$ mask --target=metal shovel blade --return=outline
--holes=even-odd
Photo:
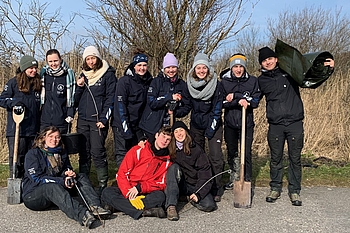
[[[11,205],[16,204],[20,204],[21,202],[21,179],[19,178],[8,178],[8,182],[7,189],[8,193],[7,198],[7,203]]]
[[[240,180],[234,182],[234,207],[239,208],[250,208],[251,206],[251,182],[243,181],[243,182]]]

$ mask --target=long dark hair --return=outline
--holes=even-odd
[[[49,126],[40,131],[38,135],[35,139],[34,143],[33,148],[36,148],[45,149],[45,137],[49,135],[47,134],[51,134],[57,132],[61,133],[60,132],[58,128],[54,126]],[[63,149],[63,144],[61,140],[60,141],[58,146],[61,146]]]
[[[192,145],[192,139],[188,131],[186,130],[185,129],[186,136],[185,140],[183,142],[183,150],[186,155],[189,156],[191,155],[191,149],[190,149]],[[173,136],[170,143],[168,147],[170,156],[172,161],[174,161],[176,158],[176,154],[177,150],[176,145],[176,141],[175,136],[174,136]],[[174,135],[174,131],[173,134]]]
[[[62,60],[61,56],[58,50],[56,49],[51,49],[46,52],[46,56],[45,56],[47,60],[47,58],[48,56],[53,54],[57,54],[57,56],[58,56],[60,60]]]
[[[34,78],[29,78],[25,72],[25,71],[20,72],[18,69],[16,76],[16,79],[19,91],[23,92],[25,94],[29,94],[30,90],[31,85],[32,86],[34,91],[39,92],[41,91],[42,86],[40,78],[40,75],[37,73]]]

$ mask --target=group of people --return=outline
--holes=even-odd
[[[209,212],[216,210],[225,189],[233,189],[234,181],[239,179],[239,163],[238,147],[242,130],[242,108],[246,109],[246,127],[244,181],[252,181],[252,157],[251,152],[254,130],[253,109],[257,108],[262,97],[266,97],[266,113],[269,125],[268,142],[271,153],[270,172],[271,180],[270,184],[271,190],[266,199],[267,203],[276,201],[281,196],[283,168],[282,164],[284,143],[287,139],[289,157],[288,182],[288,193],[293,206],[303,205],[300,198],[301,182],[301,152],[303,145],[303,106],[298,85],[291,76],[279,68],[277,54],[267,46],[259,50],[259,62],[261,66],[261,74],[258,79],[248,73],[246,56],[238,52],[230,58],[229,68],[220,73],[220,81],[207,54],[197,53],[185,82],[178,74],[179,62],[173,53],[167,53],[163,60],[162,69],[154,79],[148,70],[148,57],[143,53],[136,54],[120,79],[115,78],[115,69],[108,64],[94,46],[88,46],[83,53],[82,71],[77,79],[56,49],[50,49],[46,55],[46,64],[38,74],[38,62],[31,56],[22,56],[16,76],[9,80],[0,96],[0,106],[8,110],[6,138],[8,142],[10,175],[16,172],[16,177],[23,177],[23,202],[29,209],[42,210],[53,204],[58,206],[69,217],[90,228],[95,220],[95,215],[111,214],[111,210],[120,210],[135,219],[142,217],[166,217],[172,221],[178,220],[177,204],[180,196],[184,195],[191,204],[200,210]],[[76,111],[78,112],[77,129],[83,139],[79,153],[79,174],[75,173],[70,164],[66,149],[61,141],[61,135],[69,132]],[[107,187],[108,175],[108,164],[105,144],[110,123],[113,129],[115,158],[118,169],[115,186]],[[12,170],[15,133],[15,123],[11,116],[13,107],[24,109],[24,119],[21,123],[18,153],[19,159],[16,171]],[[225,163],[222,151],[222,141],[223,135],[227,146],[227,162],[231,170],[229,183],[222,185],[222,177]],[[84,206],[70,197],[74,186],[81,190],[91,206]],[[96,193],[89,180],[91,161],[96,169],[99,189]],[[190,114],[189,128],[184,122],[175,120]],[[323,66],[335,67],[333,59],[326,59]]]

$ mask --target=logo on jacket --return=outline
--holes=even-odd
[[[36,92],[35,93],[35,97],[37,102],[39,100],[40,102],[40,93]]]
[[[59,84],[57,87],[57,93],[59,94],[63,94],[64,86],[63,84]]]
[[[252,99],[251,95],[250,97],[250,92],[246,91],[243,92],[243,96],[247,101],[251,101]]]

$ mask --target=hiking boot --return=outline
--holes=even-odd
[[[104,206],[103,209],[110,211],[112,213],[113,213],[117,212],[117,208],[116,210],[113,206],[106,204],[104,205],[102,206]]]
[[[225,190],[232,190],[234,186],[234,182],[229,182],[225,184],[224,187]]]
[[[266,198],[266,202],[270,202],[271,203],[275,202],[279,197],[280,199],[280,193],[279,191],[271,190],[269,194]]]
[[[293,194],[289,194],[290,199],[292,203],[292,205],[297,206],[302,206],[302,202],[300,198],[300,195],[296,193],[291,193]]]
[[[176,206],[171,205],[171,207],[170,205],[167,209],[167,216],[168,220],[172,221],[176,221],[179,220],[179,216],[176,210]]]
[[[96,221],[96,219],[93,214],[89,211],[86,211],[82,219],[82,225],[85,226],[90,229],[95,221]]]
[[[101,215],[110,215],[111,213],[111,211],[107,209],[105,209],[99,206],[91,206],[90,209],[92,210],[92,214],[96,216]]]
[[[166,216],[166,215],[163,208],[161,207],[155,207],[157,208],[152,208],[143,210],[142,216],[145,217],[152,217],[165,218]]]

